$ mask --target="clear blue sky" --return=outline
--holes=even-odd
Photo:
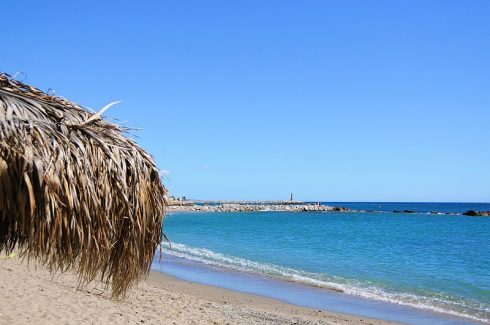
[[[95,110],[114,100],[124,100],[121,104],[110,109],[108,115],[140,129],[137,141],[154,155],[160,168],[170,171],[165,182],[173,194],[202,199],[286,199],[292,191],[298,199],[334,201],[490,201],[490,1],[325,1],[1,1],[2,23],[2,48],[0,52],[0,70],[10,73],[24,72],[27,82],[45,90],[52,88],[59,94]]]

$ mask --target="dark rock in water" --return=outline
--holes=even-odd
[[[432,211],[429,213],[434,214],[438,214],[440,213],[436,211]]]
[[[351,210],[345,207],[335,207],[334,206],[333,211],[343,211],[346,212],[344,211],[349,211]]]
[[[463,215],[470,216],[490,216],[490,211],[481,211],[469,210],[465,212],[464,211]]]
[[[415,213],[415,211],[409,210],[405,210],[402,212],[407,213]]]

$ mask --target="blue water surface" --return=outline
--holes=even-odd
[[[171,254],[218,266],[226,267],[273,276],[326,288],[331,288],[367,298],[376,299],[468,317],[479,320],[490,320],[490,218],[449,215],[374,213],[251,212],[235,213],[175,213],[168,216],[163,229],[173,243]]]

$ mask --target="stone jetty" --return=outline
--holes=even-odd
[[[266,202],[208,202],[190,203],[186,202],[185,204],[178,203],[168,205],[168,211],[170,212],[174,211],[178,212],[182,212],[186,211],[191,212],[261,212],[268,211],[313,212],[327,212],[350,211],[349,209],[342,207],[335,207],[312,203],[281,201],[270,201]]]

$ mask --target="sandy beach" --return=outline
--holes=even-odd
[[[156,272],[151,272],[150,276],[131,292],[124,301],[111,301],[107,292],[103,290],[103,285],[99,282],[92,283],[86,288],[77,288],[77,276],[70,272],[53,276],[46,270],[32,262],[28,266],[26,261],[22,262],[17,256],[6,260],[4,254],[0,262],[0,324],[178,324],[388,324],[389,322],[299,307],[271,299],[184,281]]]

